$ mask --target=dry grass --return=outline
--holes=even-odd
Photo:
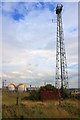
[[[59,101],[58,100],[56,101],[57,100],[43,101],[35,101],[25,100],[21,99],[24,98],[24,97],[29,95],[29,93],[24,93],[19,94],[19,98],[20,98],[19,102],[19,106],[14,105],[16,104],[16,99],[17,93],[13,92],[14,93],[7,92],[3,92],[3,117],[10,117],[8,118],[14,117],[18,117],[18,118],[22,115],[26,118],[32,118],[30,117],[35,118],[71,118],[80,117],[80,115],[78,113],[78,103],[80,103],[80,101],[76,100],[77,99],[73,100],[71,99],[63,100],[61,104],[62,105],[59,105]],[[79,110],[80,112],[80,107]]]

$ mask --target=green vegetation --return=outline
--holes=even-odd
[[[50,84],[46,84],[48,85],[42,86],[40,87],[40,91],[43,90],[57,90],[57,88],[56,88],[52,85]]]
[[[25,97],[25,98],[22,99],[28,100],[32,100],[37,101],[41,100],[40,97],[40,92],[45,90],[52,91],[59,90],[53,86],[54,85],[48,84],[44,86],[41,86],[39,90],[35,90],[31,91],[30,95]],[[60,93],[61,97],[61,98],[66,99],[66,98],[70,98],[70,93],[66,91],[68,90],[64,89],[63,90],[63,91],[60,90],[61,95]]]
[[[35,90],[31,91],[31,92],[28,98],[29,100],[33,100],[36,101],[34,100],[39,101],[40,100],[40,96],[39,92],[40,94],[39,90]]]
[[[69,92],[65,89],[59,91],[61,91],[61,96],[63,99],[70,98],[71,97]]]

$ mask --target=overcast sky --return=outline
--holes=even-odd
[[[0,36],[2,35],[2,73],[3,71],[2,78],[3,80],[7,79],[7,84],[11,83],[20,84],[18,83],[23,83],[27,85],[28,87],[31,83],[32,86],[39,86],[44,84],[44,82],[54,84],[55,80],[55,76],[56,56],[56,33],[57,29],[56,16],[55,10],[58,3],[50,2],[16,2],[12,3],[8,2],[6,2],[2,4],[2,33]],[[66,2],[61,4],[63,4],[63,13],[62,11],[63,22],[64,36],[66,52],[67,58],[69,82],[69,87],[77,87],[78,85],[78,4],[76,3],[70,3]],[[1,14],[1,10],[0,8],[0,12]],[[1,48],[1,44],[0,43],[0,46]],[[53,23],[52,21],[53,18]],[[0,71],[1,73],[1,68]],[[1,39],[0,42],[1,43]]]

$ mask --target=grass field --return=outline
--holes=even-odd
[[[24,97],[29,95],[30,94],[26,92],[24,93],[19,93],[19,104],[17,107],[16,102],[17,93],[15,92],[5,92],[7,91],[3,92],[3,97],[2,101],[3,99],[2,107],[3,105],[2,109],[3,113],[2,111],[3,115],[2,113],[3,118],[20,118],[22,116],[25,118],[79,118],[80,116],[80,109],[79,107],[80,101],[75,99],[69,99],[63,100],[61,104],[59,106],[59,102],[58,100],[56,101],[57,100],[43,101],[37,101],[25,100],[23,99]]]

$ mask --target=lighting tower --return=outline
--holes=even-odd
[[[3,89],[6,88],[6,80],[3,80],[2,85]]]
[[[68,88],[68,79],[67,66],[66,55],[65,51],[64,36],[63,32],[62,19],[62,12],[61,14],[63,6],[64,5],[57,5],[56,9],[57,19],[57,37],[56,52],[56,77],[55,86],[58,88],[65,89],[63,88]]]

